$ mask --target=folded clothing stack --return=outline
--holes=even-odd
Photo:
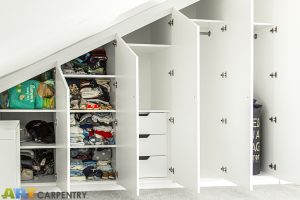
[[[94,114],[88,113],[84,114],[71,114],[70,117],[71,117],[70,121],[71,125],[70,132],[70,141],[71,145],[115,145],[114,131],[113,126],[114,119],[111,113],[96,113]]]
[[[110,80],[92,79],[86,79],[88,80],[80,79],[82,80],[74,79],[67,79],[67,80],[69,87],[71,96],[70,97],[71,105],[70,103],[71,109],[76,110],[80,109],[83,110],[111,110],[112,108],[111,104],[110,103]]]
[[[44,150],[38,149],[40,150],[21,150],[21,180],[24,181],[30,180],[37,179],[41,176],[48,175],[53,175],[54,173],[54,154],[53,150],[49,149]]]
[[[62,64],[62,69],[64,73],[65,74],[89,74],[102,75],[106,75],[107,56],[106,55],[105,49],[101,48],[98,48],[77,58],[63,65]]]
[[[71,176],[71,180],[75,181],[94,180],[116,180],[116,173],[113,169],[111,164],[112,160],[112,149],[71,149],[71,157],[72,157],[70,165],[71,165],[70,176]]]

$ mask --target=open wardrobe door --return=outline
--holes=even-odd
[[[251,73],[252,53],[252,42],[253,34],[251,21],[252,19],[251,6],[251,1],[227,0],[223,8],[223,14],[226,25],[223,33],[226,34],[225,40],[223,45],[226,47],[225,55],[224,68],[226,67],[227,77],[224,81],[221,90],[225,91],[225,96],[219,101],[223,106],[225,111],[224,114],[227,120],[224,124],[224,132],[222,132],[225,144],[222,155],[224,155],[222,165],[223,169],[224,178],[239,186],[247,189],[251,189],[250,179],[251,175],[253,147],[253,141],[251,140],[253,132],[253,120],[251,111],[253,106]]]
[[[62,72],[59,66],[56,69],[56,110],[57,108],[55,128],[56,130],[56,142],[57,146],[55,160],[56,165],[57,181],[57,185],[61,191],[70,191],[70,177],[69,173],[70,173],[69,167],[70,163],[68,149],[69,137],[68,139],[69,128],[68,124],[70,124],[68,116],[69,102],[69,90]]]
[[[132,50],[127,45],[122,38],[117,36],[115,48],[115,60],[117,80],[116,99],[116,118],[118,121],[118,125],[116,126],[117,142],[117,148],[116,159],[118,175],[118,183],[129,191],[135,194],[139,195],[138,182],[138,108],[138,86],[137,82],[138,66],[138,58]]]
[[[199,50],[199,27],[190,21],[187,17],[175,10],[172,13],[173,22],[172,31],[172,64],[174,72],[171,77],[172,81],[171,117],[174,117],[174,123],[171,124],[171,148],[172,154],[171,163],[174,170],[174,181],[189,189],[199,192],[200,188],[198,184],[200,177],[200,116],[199,107],[200,103],[199,96],[200,89],[199,78],[199,60],[200,53]]]
[[[300,127],[299,125],[300,117],[299,113],[300,109],[300,92],[299,88],[300,84],[299,73],[300,73],[299,62],[300,27],[299,26],[299,12],[300,0],[294,0],[286,1],[282,0],[276,0],[272,2],[275,8],[274,13],[276,13],[274,17],[274,26],[277,26],[277,32],[274,32],[275,50],[275,55],[274,70],[278,75],[274,81],[275,83],[275,91],[274,106],[275,112],[274,114],[277,118],[277,122],[273,124],[275,131],[275,136],[274,160],[273,165],[276,165],[276,169],[273,169],[278,178],[296,184],[300,184],[300,175],[299,171],[300,167],[300,156],[299,158],[300,146],[299,142],[300,140]]]

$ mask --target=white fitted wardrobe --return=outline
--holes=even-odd
[[[88,51],[100,46],[104,47],[108,57],[108,75],[63,75],[60,65],[82,54],[81,50],[75,53],[71,50],[66,52],[65,58],[58,59],[50,67],[56,70],[56,110],[1,110],[1,120],[21,120],[21,125],[34,118],[54,120],[56,125],[56,144],[45,146],[34,146],[29,144],[20,148],[55,148],[56,175],[42,181],[20,185],[38,187],[42,190],[84,191],[127,190],[138,195],[141,189],[177,188],[184,187],[199,193],[202,187],[210,187],[234,185],[252,190],[254,185],[267,184],[279,184],[288,181],[295,183],[300,183],[300,174],[296,172],[300,166],[300,161],[294,153],[300,151],[298,128],[299,94],[297,90],[299,85],[297,61],[297,48],[300,43],[298,37],[300,30],[296,25],[296,13],[300,3],[295,0],[286,1],[280,0],[249,0],[245,1],[235,0],[202,0],[179,11],[174,9],[162,12],[155,18],[127,33],[115,31],[114,39],[104,43],[94,38],[81,41],[83,48]],[[70,146],[70,113],[111,112],[116,120],[116,145],[112,146],[114,153],[113,164],[119,176],[115,181],[70,181],[70,150],[78,147]],[[113,110],[105,111],[94,111],[70,110],[68,78],[79,79],[99,78],[111,80]],[[262,173],[256,176],[252,175],[253,149],[253,97],[263,105],[262,126]],[[71,51],[73,57],[68,56]],[[102,148],[106,146],[96,146]]]

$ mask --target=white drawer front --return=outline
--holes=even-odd
[[[141,156],[139,162],[140,167],[139,172],[139,177],[142,178],[154,178],[159,177],[157,178],[167,177],[167,157],[165,156],[150,156],[145,160],[141,160]]]
[[[140,127],[139,134],[166,134],[167,132],[167,114],[165,113],[140,113],[139,119],[140,123]]]
[[[163,155],[167,155],[167,136],[165,135],[140,135],[139,142],[140,142],[139,147],[140,145],[139,151],[140,149],[139,154],[141,156],[148,156]]]

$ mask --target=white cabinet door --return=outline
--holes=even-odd
[[[199,95],[200,90],[199,81],[199,54],[200,56],[199,47],[199,27],[193,23],[186,17],[182,14],[174,10],[171,17],[175,20],[172,29],[172,65],[174,68],[174,75],[172,79],[171,117],[174,117],[174,124],[171,125],[171,144],[172,166],[175,170],[174,177],[174,181],[189,189],[196,191],[199,191],[200,163],[200,120],[199,106],[200,102]]]
[[[278,31],[275,35],[275,69],[278,73],[278,77],[275,84],[275,107],[277,119],[275,135],[275,149],[274,149],[276,169],[276,173],[280,179],[292,182],[296,184],[300,184],[300,175],[299,171],[300,167],[300,155],[299,157],[300,147],[299,143],[300,139],[300,129],[299,125],[300,117],[300,88],[299,90],[300,83],[299,72],[300,74],[299,61],[300,30],[299,21],[299,13],[300,1],[296,0],[285,1],[283,0],[275,0],[274,3],[275,8],[274,21],[275,25],[278,26]]]
[[[58,111],[56,114],[56,128],[55,126],[56,134],[56,143],[58,147],[56,150],[56,161],[57,183],[58,187],[63,191],[70,191],[70,160],[69,147],[69,132],[70,122],[68,112],[69,114],[69,90],[62,72],[59,66],[56,69],[56,108]]]
[[[229,0],[225,0],[223,7],[223,15],[226,25],[227,23],[226,37],[223,44],[226,48],[225,54],[226,60],[224,64],[227,69],[227,78],[226,83],[222,88],[227,94],[221,99],[224,109],[225,107],[225,115],[227,119],[227,124],[224,133],[225,138],[224,141],[226,146],[223,150],[225,155],[223,164],[227,169],[227,173],[224,173],[225,178],[234,183],[243,187],[250,188],[250,184],[252,145],[251,137],[253,133],[252,126],[253,125],[251,112],[252,108],[252,82],[251,77],[252,49],[252,43],[251,45],[253,34],[251,24],[252,17],[251,10],[251,1]]]
[[[115,63],[117,79],[116,100],[116,111],[117,109],[116,117],[118,121],[118,125],[116,129],[117,136],[116,141],[118,146],[116,156],[118,176],[117,182],[131,192],[139,194],[138,183],[138,159],[139,161],[138,152],[138,115],[139,117],[138,108],[139,108],[138,101],[138,63],[138,58],[135,54],[120,37],[117,37],[117,44],[115,50]]]
[[[20,175],[20,138],[19,121],[0,121],[0,133],[1,137],[0,142],[0,154],[2,161],[3,159],[3,164],[1,167],[0,175],[1,179],[0,183],[0,187],[3,191],[6,188],[16,188],[20,187],[21,182]]]

